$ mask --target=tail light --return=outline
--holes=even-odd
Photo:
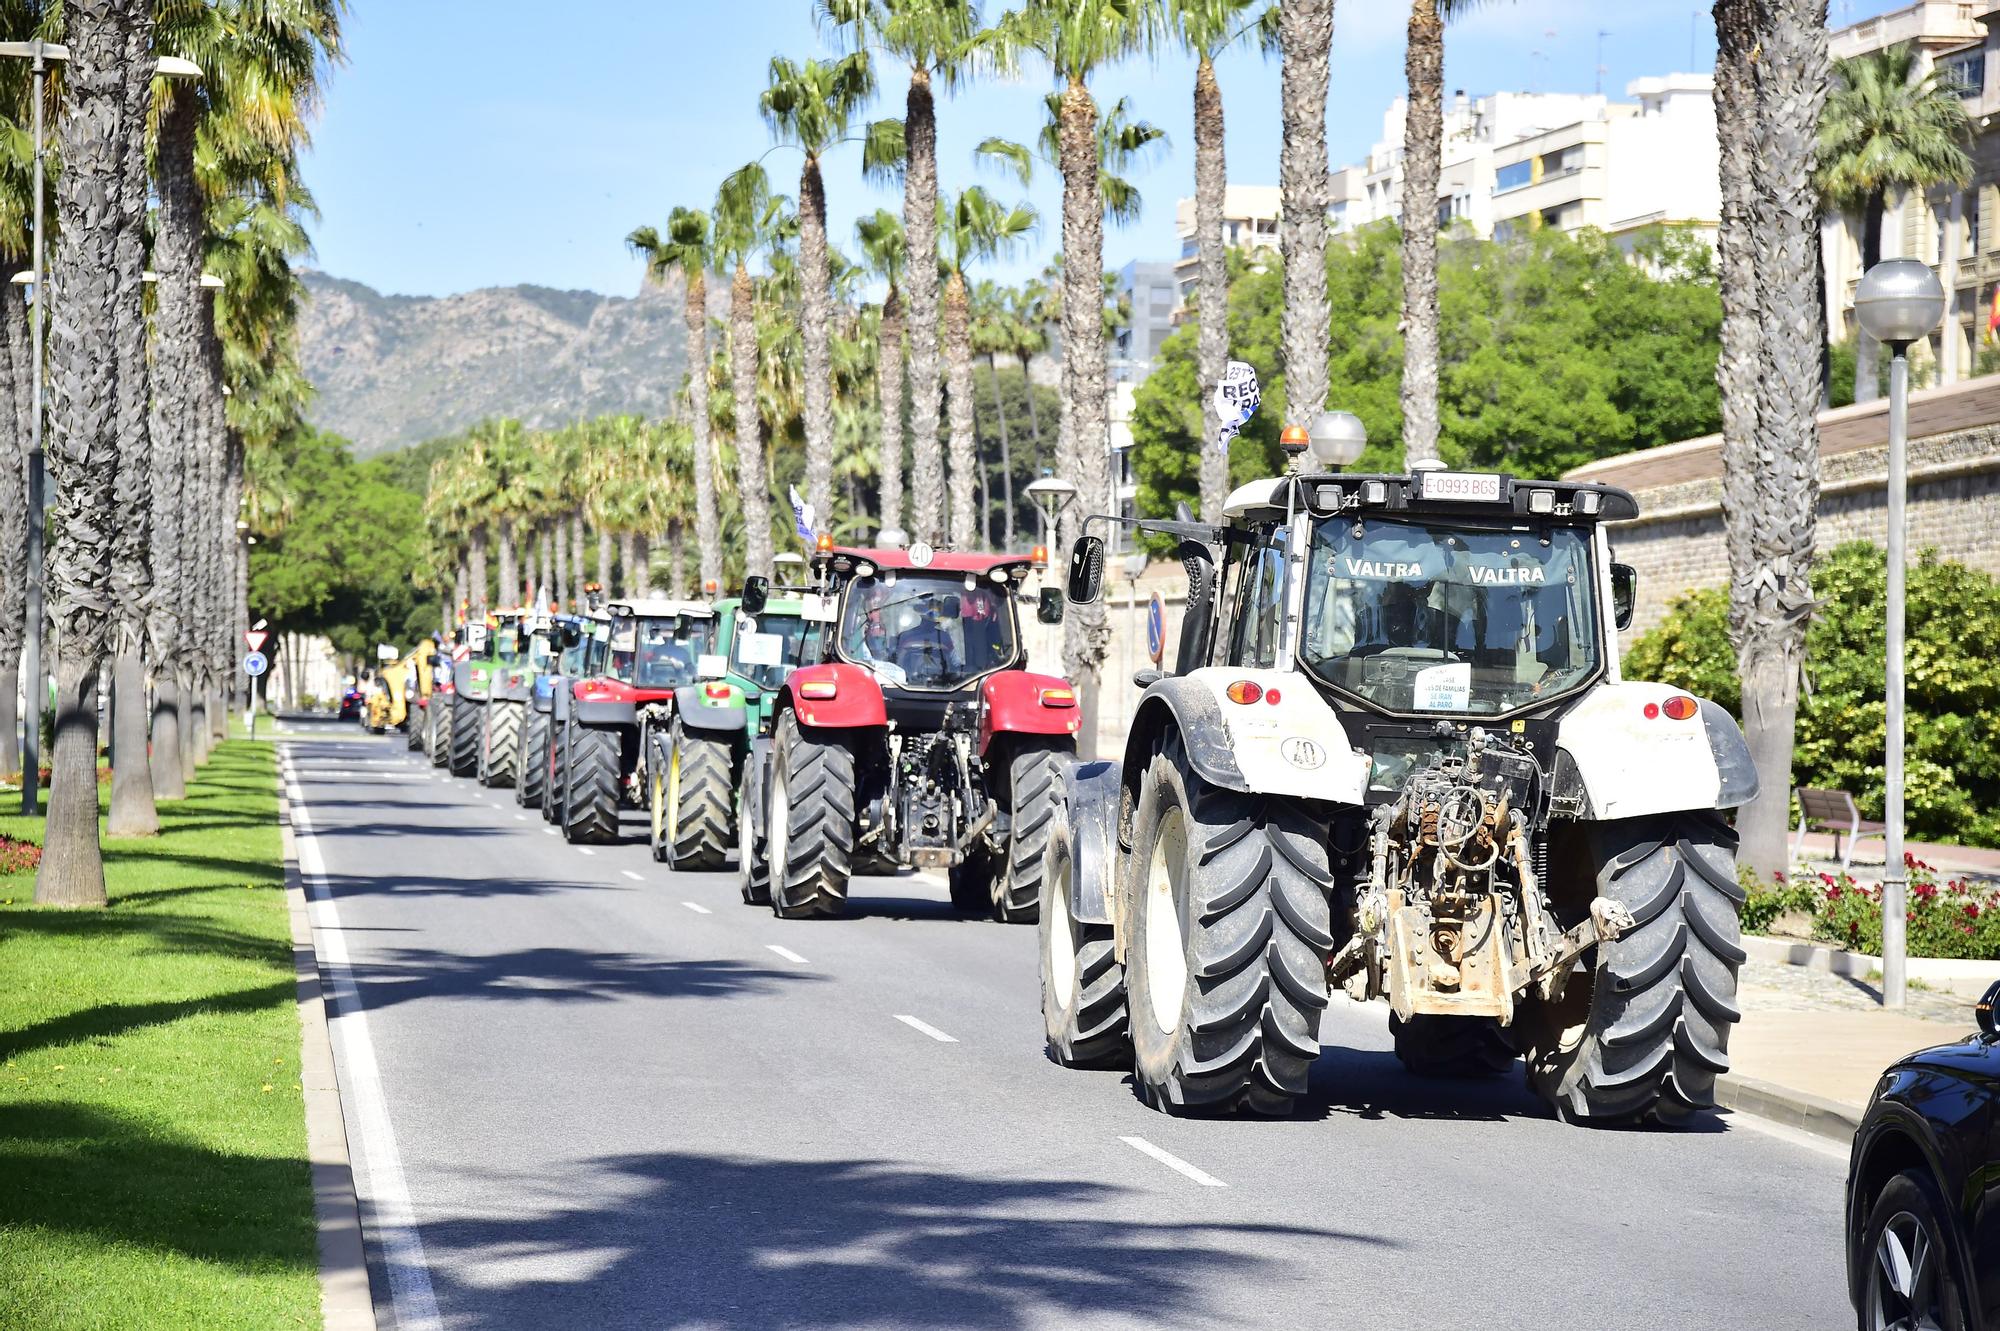
[[[1040,691],[1040,701],[1043,706],[1053,708],[1071,708],[1076,706],[1076,698],[1073,688],[1047,688]]]
[[[733,692],[731,686],[725,683],[718,683],[712,682],[704,685],[704,694],[708,699],[726,701],[731,698]]]
[[[1226,688],[1226,695],[1232,702],[1240,704],[1254,704],[1264,697],[1265,690],[1254,681],[1240,680],[1232,683]]]
[[[804,681],[800,684],[798,692],[803,699],[826,700],[834,698],[837,693],[837,682],[830,679]]]
[[[1698,707],[1695,699],[1686,695],[1676,695],[1669,698],[1662,704],[1661,709],[1669,719],[1683,721],[1692,719],[1697,715]]]

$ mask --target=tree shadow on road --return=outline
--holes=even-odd
[[[371,896],[479,898],[547,896],[567,892],[608,893],[635,890],[624,883],[513,877],[406,875],[362,875],[328,874],[323,877],[338,901]]]
[[[1201,1209],[1163,1205],[1131,1190],[1079,1179],[1013,1179],[920,1169],[874,1160],[790,1161],[662,1152],[600,1160],[577,1195],[602,1200],[540,1212],[428,1220],[421,1230],[442,1312],[455,1328],[558,1326],[755,1329],[802,1327],[1016,1328],[1100,1315],[1137,1325],[1205,1325],[1241,1321],[1245,1309],[1225,1306],[1261,1281],[1295,1280],[1303,1263],[1338,1264],[1343,1252],[1381,1255],[1395,1244],[1373,1235],[1308,1226],[1186,1222],[1157,1218]]]
[[[665,960],[633,954],[546,947],[483,955],[416,949],[389,949],[378,959],[351,966],[360,1001],[370,1011],[420,999],[453,998],[548,1001],[561,1003],[602,1002],[630,998],[711,998],[771,992],[782,987],[824,982],[826,977],[792,968],[780,969],[725,959]]]

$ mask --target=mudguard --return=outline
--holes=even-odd
[[[792,708],[804,724],[828,728],[884,727],[887,723],[886,706],[879,682],[866,669],[844,662],[830,662],[797,668],[787,679],[781,689],[779,706]],[[811,695],[822,691],[831,684],[832,697]]]
[[[1125,769],[1134,782],[1167,725],[1179,729],[1191,765],[1208,783],[1234,790],[1358,805],[1364,802],[1370,762],[1352,747],[1337,716],[1306,678],[1298,673],[1239,667],[1213,667],[1155,681],[1142,696],[1127,743]],[[1240,704],[1228,700],[1227,688],[1240,680],[1256,684],[1262,693],[1257,703]]]
[[[1683,690],[1652,683],[1599,684],[1559,720],[1558,747],[1574,766],[1587,800],[1586,817],[1602,820],[1635,817],[1658,813],[1735,807],[1755,797],[1759,785],[1747,745],[1734,720],[1719,705],[1700,699],[1694,717],[1673,720],[1662,710],[1669,697],[1686,696]]]
[[[637,707],[629,701],[596,699],[592,700],[576,699],[572,705],[571,714],[577,725],[595,727],[637,726]]]
[[[682,686],[674,693],[674,707],[686,729],[707,732],[736,732],[746,729],[748,711],[739,692],[726,701],[718,702],[707,697],[701,684]]]
[[[983,756],[998,734],[1019,734],[1073,736],[1078,732],[1080,717],[1075,690],[1066,680],[1055,676],[1012,670],[991,675],[980,685],[984,704],[978,748]]]
[[[1118,865],[1117,833],[1121,794],[1121,767],[1113,760],[1068,763],[1063,770],[1061,795],[1072,851],[1069,911],[1077,921],[1111,925],[1110,901]]]

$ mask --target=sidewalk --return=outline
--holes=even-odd
[[[1949,875],[1966,874],[2000,879],[2000,850],[1951,845],[1907,842],[1905,851],[1942,874]],[[1804,837],[1801,852],[1793,858],[1811,863],[1814,868],[1833,872],[1839,868],[1839,859],[1833,852],[1835,838],[1831,834],[1809,833]],[[1884,861],[1884,842],[1878,834],[1861,837],[1851,867],[1858,877],[1877,878]],[[1796,838],[1795,832],[1788,842],[1788,854]]]

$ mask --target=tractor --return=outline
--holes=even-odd
[[[580,666],[588,641],[589,621],[577,616],[556,614],[537,626],[537,642],[530,655],[537,662],[522,715],[514,788],[516,803],[525,808],[542,808],[548,773],[551,724],[557,689],[572,665]]]
[[[669,724],[677,690],[696,682],[698,660],[710,652],[715,612],[706,603],[656,599],[611,601],[596,671],[571,682],[551,777],[558,824],[572,843],[605,843],[616,839],[620,807],[635,803],[644,767],[642,736],[647,730]]]
[[[453,713],[456,696],[456,679],[465,668],[469,649],[461,640],[433,659],[432,693],[426,710],[425,725],[426,730],[425,749],[432,766],[447,767],[450,759]]]
[[[1068,769],[1042,887],[1042,991],[1048,1049],[1066,1066],[1130,1066],[1140,1098],[1165,1112],[1285,1113],[1305,1091],[1331,990],[1387,1002],[1395,1055],[1416,1075],[1493,1075],[1524,1061],[1530,1085],[1567,1120],[1681,1122],[1711,1102],[1736,1010],[1740,889],[1726,811],[1755,797],[1758,779],[1741,731],[1723,708],[1674,688],[1621,678],[1616,631],[1630,624],[1637,574],[1611,558],[1609,523],[1637,517],[1637,503],[1621,489],[1428,468],[1405,475],[1352,475],[1306,466],[1237,488],[1218,523],[1139,521],[1130,525],[1177,541],[1190,592],[1173,670],[1140,672],[1141,694],[1120,757]],[[1103,538],[1085,533],[1071,552],[1068,597],[1089,604],[1102,592]]]
[[[766,748],[777,692],[793,668],[817,657],[817,625],[804,620],[800,599],[781,595],[768,597],[763,609],[753,616],[736,597],[715,604],[715,638],[711,655],[698,662],[698,680],[680,689],[670,713],[654,712],[661,724],[649,725],[645,748],[653,857],[677,869],[712,870],[723,868],[730,849],[738,844],[740,778],[753,746],[762,741]],[[768,905],[767,896],[759,896],[751,880],[762,881],[756,846],[742,846],[738,868],[746,874],[745,901]]]
[[[545,822],[560,823],[559,780],[567,756],[563,744],[575,689],[578,682],[601,673],[608,653],[610,626],[608,617],[597,611],[578,617],[564,634],[563,649],[550,680],[546,723],[543,735],[543,768],[540,786],[540,806]]]
[[[476,767],[478,784],[489,787],[515,786],[520,782],[524,731],[537,678],[549,668],[552,658],[550,618],[525,611],[502,614],[488,640],[494,669],[490,672]]]
[[[920,542],[906,550],[838,548],[822,537],[809,565],[817,588],[802,598],[802,619],[823,626],[819,660],[795,669],[777,691],[770,742],[746,768],[741,841],[767,867],[770,905],[781,918],[833,915],[845,909],[850,875],[921,867],[947,870],[952,905],[1010,922],[1033,923],[1038,908],[1042,854],[1051,827],[1058,773],[1073,755],[1079,716],[1076,693],[1064,679],[1029,672],[1016,609],[1036,564],[1030,556],[939,552]],[[765,611],[769,584],[752,577],[744,588],[743,608],[754,617]],[[1060,622],[1062,593],[1052,587],[1033,600],[1043,623]]]
[[[419,641],[410,654],[385,669],[392,696],[392,724],[400,726],[405,734],[408,748],[413,751],[421,749],[427,737],[426,721],[434,685],[437,644],[427,636]]]

